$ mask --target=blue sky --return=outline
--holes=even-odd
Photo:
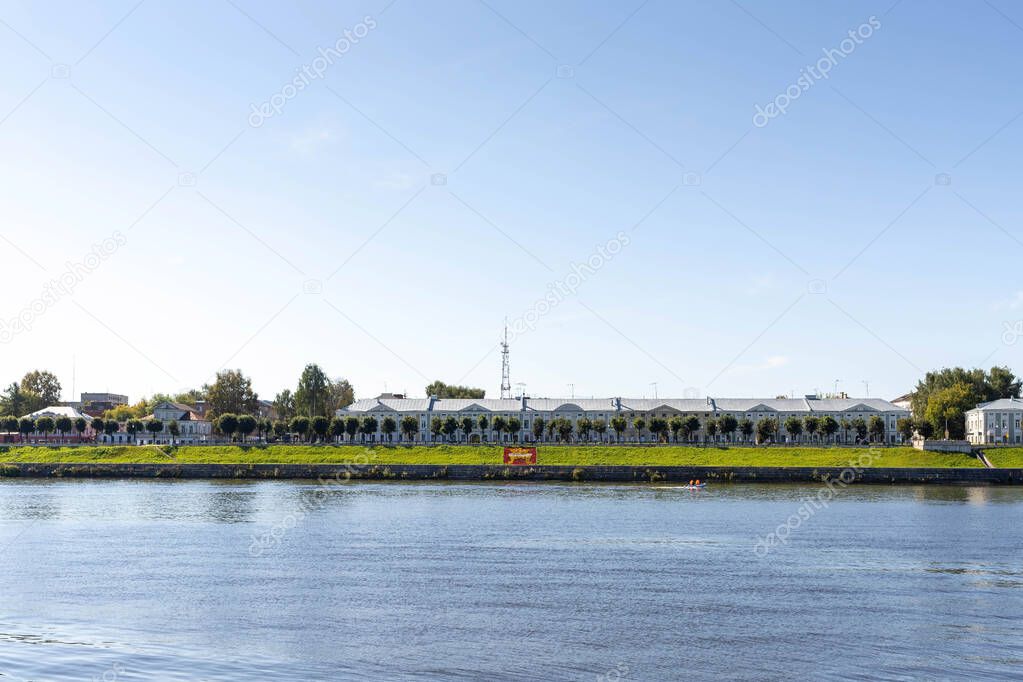
[[[1005,331],[1023,317],[1018,159],[1023,138],[1023,11],[1007,2],[768,3],[764,2],[410,2],[133,2],[0,3],[0,247],[4,255],[0,369],[5,383],[36,367],[56,371],[70,400],[74,364],[76,389],[141,395],[202,385],[221,367],[241,367],[265,398],[294,383],[305,362],[319,362],[331,375],[348,377],[363,398],[387,389],[419,395],[431,379],[480,385],[496,397],[501,376],[497,343],[504,318],[518,319],[619,232],[627,242],[512,340],[512,381],[539,395],[631,396],[658,395],[770,396],[833,389],[891,398],[911,388],[925,370],[946,365],[1019,365],[1019,347]],[[755,126],[752,117],[873,17],[878,25],[766,125]],[[347,32],[361,36],[256,128],[249,116]],[[61,278],[72,263],[68,291],[36,304],[48,280]],[[104,238],[114,247],[76,268]]]

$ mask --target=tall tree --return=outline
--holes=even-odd
[[[0,396],[0,412],[17,417],[35,411],[34,409],[28,409],[33,396],[24,395],[18,383],[11,383],[5,390],[2,396]]]
[[[355,401],[355,397],[354,388],[348,380],[343,378],[338,378],[329,382],[328,389],[328,411],[331,415],[338,410],[348,406]]]
[[[51,417],[44,416],[37,419],[35,423],[36,427],[36,431],[45,437],[54,430],[55,426],[54,421]]]
[[[680,433],[684,430],[684,419],[679,415],[674,415],[669,419],[668,424],[669,430],[671,431],[673,442],[678,443]]]
[[[280,420],[289,420],[295,416],[295,403],[294,396],[289,389],[284,389],[277,394],[273,401],[273,408]]]
[[[331,419],[328,432],[335,444],[340,438],[342,441],[345,432],[344,419],[337,417]]]
[[[146,430],[152,434],[153,441],[155,442],[157,434],[162,432],[164,429],[164,425],[161,420],[154,418],[147,421],[145,425]]]
[[[616,437],[616,442],[620,442],[623,434],[627,428],[627,421],[624,417],[616,416],[610,419],[611,428],[615,431]]]
[[[330,411],[330,381],[325,372],[316,364],[310,362],[302,371],[294,396],[296,413],[307,416],[324,415]]]
[[[816,435],[820,429],[820,419],[815,416],[811,415],[806,417],[803,419],[805,431],[809,438],[811,444],[812,444]]]
[[[258,395],[253,391],[250,379],[239,370],[224,370],[217,373],[215,383],[202,387],[207,396],[208,412],[208,418],[212,419],[220,415],[229,413],[238,414],[253,414],[258,412]]]
[[[179,436],[180,432],[179,422],[175,420],[170,420],[167,425],[168,432],[171,437],[171,445],[174,445],[177,437]]]
[[[360,420],[354,416],[346,416],[344,420],[345,426],[345,432],[349,438],[349,442],[354,442],[355,437],[358,432],[360,424]]]
[[[425,394],[428,396],[435,396],[439,398],[476,399],[484,399],[486,390],[462,385],[450,385],[438,380],[433,382],[425,387]]]
[[[89,422],[83,417],[79,417],[74,420],[74,429],[78,436],[78,440],[81,442],[82,436],[89,426]]]
[[[976,392],[970,385],[963,383],[957,383],[949,387],[941,389],[930,395],[924,415],[925,419],[930,422],[935,432],[945,434],[946,438],[961,439],[965,438],[965,413],[976,405]]]
[[[719,429],[718,419],[710,418],[705,421],[704,427],[705,433],[712,442],[716,440],[715,437]]]
[[[310,421],[308,417],[301,416],[297,416],[292,418],[289,425],[290,429],[290,432],[297,435],[300,441],[304,441],[309,433],[310,431]]]
[[[493,430],[497,432],[498,441],[502,440],[502,436],[508,427],[505,419],[503,416],[497,415],[493,417],[492,424]]]
[[[593,430],[598,434],[599,440],[602,444],[605,440],[605,435],[608,427],[607,422],[603,419],[597,419],[593,421]]]
[[[1021,383],[1008,367],[994,367],[988,372],[978,368],[968,370],[961,367],[954,367],[926,373],[925,377],[918,383],[912,395],[911,401],[914,418],[922,419],[926,418],[928,403],[933,394],[960,384],[966,385],[969,389],[970,395],[969,400],[974,401],[967,409],[974,407],[976,403],[989,401],[1001,398],[1015,397],[1019,395]],[[943,422],[939,429],[944,430]]]
[[[577,420],[576,429],[579,435],[580,439],[584,441],[584,442],[589,440],[589,435],[592,429],[592,421],[586,417],[582,417]]]
[[[667,441],[668,423],[666,419],[659,417],[655,417],[650,420],[649,429],[655,436],[658,442]]]
[[[861,417],[857,417],[852,420],[851,425],[852,428],[856,433],[857,440],[861,442],[865,439],[868,431],[868,427],[866,421]]]
[[[46,407],[59,404],[61,395],[61,384],[55,375],[48,371],[33,370],[25,374],[20,383],[21,392],[27,395],[30,403],[34,401],[34,405],[29,406],[29,413]]]
[[[872,441],[877,442],[883,442],[886,429],[884,419],[877,415],[872,415],[869,420],[868,429]]]
[[[487,416],[482,414],[478,417],[477,421],[481,434],[481,440],[486,441],[490,439],[487,437],[487,433],[489,422]]]
[[[436,441],[439,437],[443,429],[443,423],[440,417],[433,417],[430,423],[430,429],[432,440]]]

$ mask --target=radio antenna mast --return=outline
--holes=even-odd
[[[509,352],[508,336],[507,319],[505,319],[504,334],[501,342],[502,354],[502,376],[500,397],[503,399],[512,399],[512,395],[510,379]]]

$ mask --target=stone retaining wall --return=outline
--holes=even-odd
[[[0,477],[45,477],[198,479],[275,479],[442,480],[465,481],[498,480],[686,483],[692,479],[716,482],[757,483],[811,482],[838,479],[848,483],[889,484],[970,484],[1023,485],[1023,469],[949,468],[883,468],[803,467],[618,466],[537,466],[513,467],[482,465],[358,465],[236,464],[38,463],[11,463],[0,465]]]

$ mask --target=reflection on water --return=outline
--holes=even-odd
[[[361,483],[323,487],[310,482],[74,481],[0,481],[0,678],[31,679],[293,680],[370,678],[587,679],[625,670],[624,679],[877,677],[888,678],[1010,678],[1023,664],[1023,569],[1022,490],[996,487],[853,487],[843,490],[763,559],[754,554],[755,541],[781,524],[818,491],[816,486],[712,486],[698,492],[637,485]],[[259,553],[250,552],[254,537],[272,538]]]

